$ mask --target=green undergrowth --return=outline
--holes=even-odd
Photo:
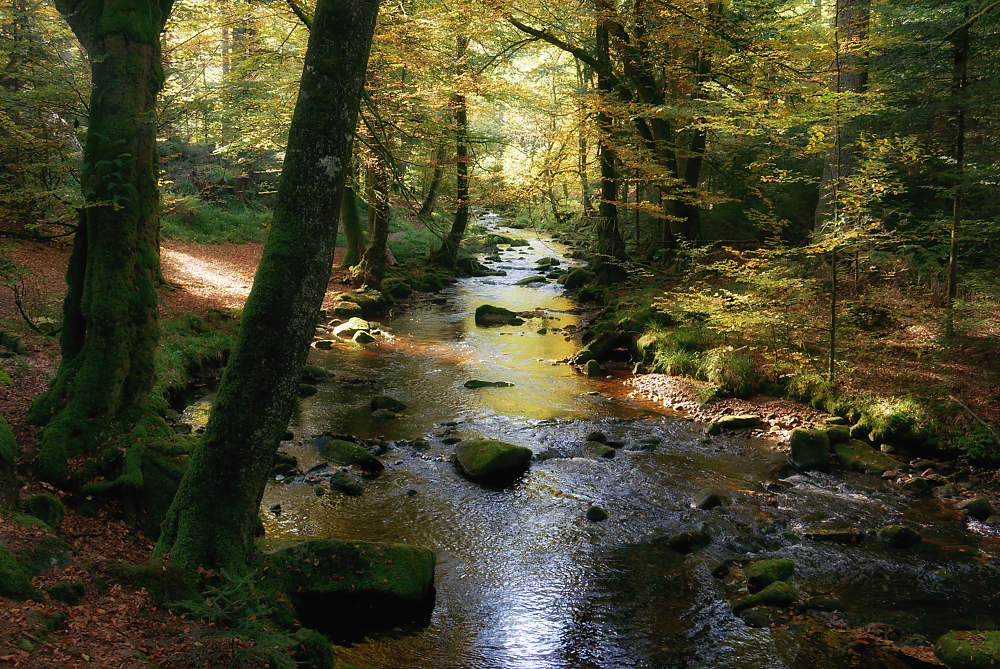
[[[239,326],[239,313],[211,309],[203,315],[186,314],[164,320],[160,322],[161,338],[156,360],[156,384],[151,395],[150,407],[161,413],[165,412],[172,400],[186,389],[190,375],[207,368],[224,366],[237,335]]]
[[[235,202],[218,204],[206,202],[191,194],[165,203],[166,214],[161,219],[163,235],[168,238],[184,242],[209,243],[226,243],[263,242],[267,235],[272,213],[268,208],[249,202]]]

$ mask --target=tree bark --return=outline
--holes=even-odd
[[[614,89],[613,81],[603,73],[603,68],[598,73],[598,90],[602,93],[601,108],[596,117],[600,136],[599,159],[601,178],[601,200],[599,204],[598,241],[598,253],[603,257],[597,264],[599,273],[611,281],[618,279],[621,272],[613,271],[619,261],[625,259],[625,246],[619,228],[617,201],[619,186],[618,182],[617,155],[612,143],[614,128],[613,119],[606,108]],[[610,58],[608,29],[603,21],[599,21],[597,28],[597,52],[599,61],[606,64]]]
[[[852,118],[843,119],[840,96],[845,93],[862,94],[867,91],[868,69],[865,51],[867,47],[870,12],[870,0],[837,0],[835,20],[835,70],[832,87],[837,96],[835,115],[834,139],[828,149],[820,186],[820,193],[815,214],[814,233],[821,233],[830,223],[838,218],[840,196],[845,180],[855,172],[858,160],[856,146],[859,130],[857,121]]]
[[[953,213],[951,231],[947,282],[945,335],[949,338],[954,337],[954,300],[957,296],[958,268],[958,241],[963,212],[963,192],[965,133],[965,103],[963,96],[968,85],[968,63],[970,46],[969,23],[970,7],[966,6],[964,11],[965,22],[956,37],[953,53],[954,58],[952,92],[956,110],[956,137],[955,152],[957,179],[953,201]]]
[[[376,153],[374,157],[374,165],[370,167],[372,200],[369,202],[370,218],[369,242],[349,281],[358,286],[369,286],[376,289],[381,289],[381,282],[384,275],[387,262],[387,243],[390,213],[389,184],[389,169],[382,154]]]
[[[63,356],[54,386],[34,402],[28,416],[30,422],[43,425],[37,471],[44,479],[57,480],[63,472],[68,458],[97,448],[102,429],[116,415],[146,402],[154,382],[154,357],[158,337],[156,280],[159,267],[159,202],[155,114],[156,98],[164,80],[159,37],[173,0],[139,0],[138,5],[98,4],[81,0],[57,0],[57,8],[67,20],[90,58],[93,88],[81,180],[85,203],[67,274],[68,289],[63,308],[65,321],[61,342]]]
[[[296,400],[299,378],[331,271],[337,232],[337,217],[350,158],[364,78],[378,11],[378,0],[319,0],[312,24],[298,98],[290,130],[286,159],[279,183],[272,226],[243,316],[240,330],[200,447],[195,453],[166,518],[155,554],[168,555],[184,568],[199,565],[224,568],[231,574],[245,573],[251,553],[254,526],[269,469]]]

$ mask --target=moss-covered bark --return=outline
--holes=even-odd
[[[69,457],[93,448],[105,419],[145,402],[154,383],[154,356],[158,335],[155,281],[159,265],[157,238],[159,207],[154,115],[157,94],[164,82],[159,37],[173,0],[127,0],[111,3],[95,0],[57,0],[56,4],[87,51],[91,63],[93,90],[81,182],[86,201],[67,274],[68,291],[64,305],[65,325],[62,336],[63,359],[53,387],[33,404],[28,420],[45,426],[38,458],[39,474],[51,480],[59,478]]]
[[[296,400],[300,375],[331,270],[336,239],[338,213],[355,129],[364,76],[378,9],[378,0],[318,0],[271,226],[257,274],[243,313],[240,333],[228,364],[201,446],[195,453],[167,515],[155,553],[169,556],[177,564],[221,567],[234,574],[245,572],[251,552],[254,527],[268,471]]]
[[[4,417],[0,414],[0,509],[19,509],[19,500],[17,480],[17,458],[18,450],[15,438]]]
[[[360,217],[356,194],[351,186],[347,185],[344,190],[341,206],[341,220],[344,230],[346,241],[346,249],[345,254],[340,267],[351,267],[357,264],[361,258],[363,239]]]

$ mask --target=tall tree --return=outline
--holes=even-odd
[[[174,0],[142,0],[129,4],[101,2],[97,0],[57,0],[56,7],[68,22],[90,58],[93,87],[81,183],[86,202],[83,206],[66,277],[68,287],[63,309],[64,321],[61,337],[62,361],[53,387],[33,403],[28,419],[44,426],[38,461],[40,475],[55,480],[62,472],[69,457],[94,448],[106,421],[146,401],[154,381],[154,356],[158,338],[156,281],[159,264],[159,199],[155,129],[156,98],[164,80],[161,58],[160,36]]]
[[[183,566],[209,565],[242,574],[252,550],[253,530],[269,469],[296,400],[299,378],[331,271],[336,241],[339,208],[349,163],[365,73],[378,12],[379,0],[318,0],[314,16],[271,227],[257,274],[243,313],[240,330],[200,447],[195,453],[169,511],[155,553],[169,556]]]

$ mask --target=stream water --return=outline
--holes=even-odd
[[[817,662],[813,639],[805,627],[751,628],[731,612],[729,603],[740,594],[741,580],[712,578],[711,564],[729,557],[741,562],[777,556],[796,560],[795,584],[807,595],[837,597],[844,615],[853,625],[877,620],[932,640],[948,629],[983,627],[997,618],[1000,584],[994,558],[996,537],[984,526],[969,522],[932,499],[911,497],[871,476],[843,472],[809,477],[787,474],[784,457],[770,443],[735,437],[705,438],[703,427],[652,404],[626,398],[619,379],[592,379],[551,361],[571,355],[578,346],[565,333],[579,322],[557,283],[516,286],[518,279],[538,274],[535,261],[544,256],[562,257],[567,248],[529,233],[497,227],[501,234],[529,239],[530,247],[505,249],[498,264],[508,276],[464,279],[383,326],[392,338],[364,348],[348,345],[311,353],[309,362],[336,373],[339,380],[320,384],[318,394],[302,400],[291,427],[297,437],[340,432],[395,441],[426,437],[433,446],[425,452],[396,443],[381,458],[387,467],[380,477],[363,480],[363,496],[319,495],[306,483],[269,481],[262,507],[268,537],[358,538],[416,543],[437,551],[436,602],[428,621],[336,641],[339,661],[370,667],[477,667],[499,669],[658,667],[791,667],[838,666],[833,660]],[[457,437],[492,437],[540,451],[553,448],[565,456],[537,462],[516,482],[500,490],[465,480],[448,459],[454,447],[441,443],[449,421]],[[869,530],[900,521],[918,528],[926,540],[915,549],[890,550],[871,537],[854,546],[800,539],[807,529],[847,527]],[[474,324],[474,308],[485,303],[537,314],[522,325],[482,328]],[[653,540],[679,531],[704,529],[714,536],[712,545],[682,557]],[[595,429],[624,445],[610,461],[583,456],[583,437]],[[372,419],[368,400],[383,392],[409,405],[397,420]],[[731,503],[710,512],[690,508],[691,496],[709,484],[727,491]],[[315,447],[300,440],[282,447],[305,469],[323,460]],[[513,387],[469,390],[462,385],[469,379],[513,382]],[[611,517],[599,524],[584,516],[591,503],[601,504]],[[660,439],[654,451],[638,450],[640,439]],[[267,510],[280,503],[280,516]]]

